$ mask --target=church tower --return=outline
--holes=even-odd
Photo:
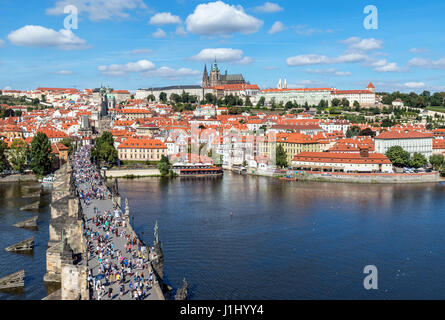
[[[220,85],[220,71],[218,67],[216,59],[215,60],[214,64],[211,70],[210,77],[210,86],[212,87]]]
[[[205,87],[209,87],[210,85],[209,77],[207,69],[207,66],[205,65],[204,73],[203,75],[202,86]]]

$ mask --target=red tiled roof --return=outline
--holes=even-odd
[[[391,164],[391,162],[385,155],[377,153],[372,153],[367,157],[363,157],[359,154],[355,153],[341,153],[319,152],[302,152],[294,157],[293,161],[308,162],[331,163],[342,163],[365,164]]]
[[[167,149],[167,148],[163,142],[159,140],[153,139],[144,139],[130,138],[125,141],[119,145],[118,149]]]
[[[382,133],[374,139],[381,139],[385,140],[396,139],[412,139],[429,138],[433,139],[433,134],[431,133],[415,131],[387,131]]]

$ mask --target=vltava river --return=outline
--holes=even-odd
[[[122,197],[128,197],[137,232],[148,242],[153,242],[153,227],[157,219],[165,256],[165,280],[175,288],[182,286],[182,279],[186,277],[190,286],[191,299],[445,299],[444,275],[445,265],[445,189],[436,184],[424,185],[373,185],[281,182],[273,179],[242,176],[226,173],[224,178],[215,180],[182,180],[164,181],[153,179],[119,181]],[[379,272],[378,291],[366,291],[363,286],[363,270],[366,265],[375,265]]]

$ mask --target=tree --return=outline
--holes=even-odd
[[[161,159],[157,166],[160,171],[161,176],[163,177],[167,176],[170,172],[171,168],[171,164],[169,160],[166,156],[162,155]]]
[[[416,168],[420,168],[426,166],[428,163],[428,161],[425,156],[420,153],[415,153],[410,161],[410,163],[411,167]]]
[[[435,170],[438,170],[444,165],[445,161],[445,157],[441,154],[433,154],[429,159],[430,164],[432,165]]]
[[[260,108],[264,107],[265,103],[265,98],[263,95],[259,100],[256,107],[259,108]]]
[[[165,92],[161,92],[159,98],[161,102],[166,103],[167,101],[167,94]]]
[[[247,96],[245,102],[245,104],[244,105],[248,107],[252,107],[253,105],[251,101],[249,96]]]
[[[156,99],[154,95],[152,94],[151,94],[147,97],[147,101],[149,102],[153,102],[157,100]]]
[[[13,170],[21,172],[26,168],[27,162],[27,158],[29,151],[29,147],[26,143],[26,142],[22,140],[17,139],[12,142],[10,149],[9,156],[9,161]]]
[[[386,155],[393,164],[394,166],[398,167],[402,167],[409,166],[410,164],[410,153],[404,150],[402,147],[398,146],[394,146],[390,148],[389,148],[386,154]]]
[[[357,136],[361,133],[361,129],[357,126],[352,126],[347,130],[346,137],[349,138],[355,137]]]
[[[0,173],[7,169],[8,167],[8,162],[6,154],[7,144],[2,140],[0,140]]]
[[[51,155],[51,144],[47,136],[43,132],[38,132],[36,136],[33,139],[31,143],[31,153],[30,151],[31,159],[30,166],[36,176],[43,176],[47,174],[51,170],[53,158]]]
[[[288,166],[287,158],[287,154],[282,145],[280,143],[276,149],[276,163],[277,167],[283,168]]]
[[[96,162],[106,162],[109,166],[115,163],[118,157],[118,153],[114,146],[114,139],[111,133],[107,131],[102,134],[102,136],[97,139],[95,148],[92,149],[91,154],[92,159]]]
[[[331,103],[333,107],[336,107],[340,105],[341,104],[341,100],[340,100],[336,98],[332,99]]]
[[[69,147],[69,155],[71,155],[73,153],[74,149],[74,147],[71,139],[67,138],[65,138],[61,140],[61,143],[67,147],[68,149]]]

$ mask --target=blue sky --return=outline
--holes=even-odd
[[[0,22],[0,88],[33,89],[40,86],[89,88],[98,87],[102,83],[117,89],[135,90],[139,88],[180,84],[200,84],[204,64],[210,65],[215,56],[222,71],[228,68],[229,73],[242,73],[247,80],[264,88],[275,87],[280,77],[286,78],[291,87],[333,87],[341,89],[362,89],[372,80],[378,91],[445,91],[445,24],[443,17],[445,2],[440,0],[380,1],[301,1],[279,0],[262,1],[132,0],[116,0],[112,2],[103,0],[58,0],[28,1],[0,0],[2,15]],[[78,29],[63,30],[65,17],[63,10],[66,5],[74,5],[78,10]],[[372,4],[378,9],[378,29],[367,30],[363,25],[365,6]]]

